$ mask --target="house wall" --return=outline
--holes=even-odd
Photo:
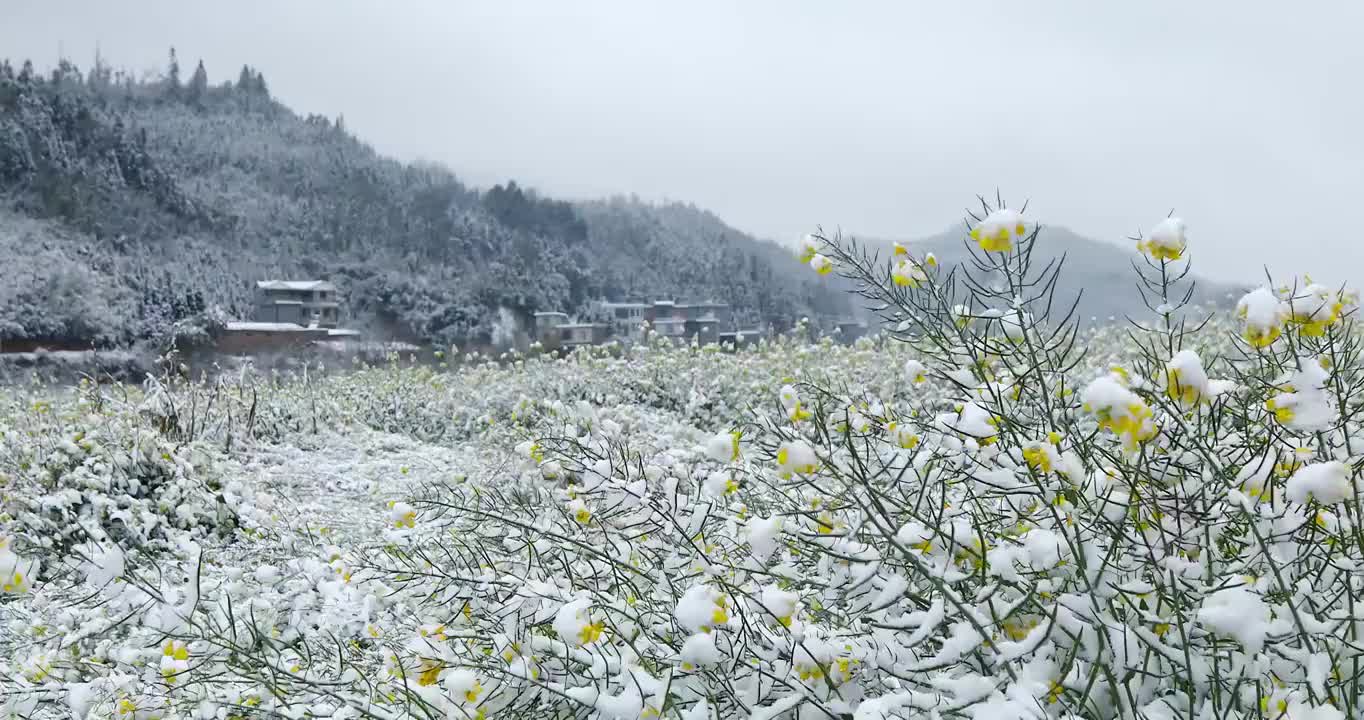
[[[217,338],[216,349],[223,353],[245,354],[293,349],[305,346],[315,341],[329,339],[329,334],[325,329],[288,331],[229,330],[222,332]]]
[[[715,321],[701,321],[689,320],[685,326],[685,334],[688,339],[695,337],[701,345],[717,342],[719,334],[719,323]]]
[[[561,346],[565,338],[559,327],[567,322],[567,316],[560,314],[532,316],[531,320],[535,338],[545,349],[553,350]]]
[[[40,350],[55,351],[90,351],[93,344],[90,340],[78,340],[55,338],[34,338],[32,339],[0,340],[0,353],[26,353]]]
[[[611,307],[611,330],[622,339],[639,340],[642,336],[641,328],[650,317],[650,308],[641,306]]]
[[[572,348],[591,345],[600,345],[610,340],[612,336],[612,326],[607,323],[597,323],[589,326],[578,326],[558,328],[559,340],[557,346],[546,345],[547,349]]]
[[[261,303],[255,307],[252,320],[258,322],[294,323],[300,325],[307,325],[303,305],[285,305]]]
[[[309,291],[270,289],[257,291],[255,315],[252,319],[261,322],[286,322],[307,326],[311,324],[315,313],[318,317],[318,326],[328,328],[337,327],[339,323],[339,312],[336,299],[336,293],[332,291]],[[279,304],[283,300],[287,304]]]

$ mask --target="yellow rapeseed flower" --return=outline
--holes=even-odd
[[[427,659],[423,659],[418,677],[418,684],[422,686],[430,686],[435,684],[438,680],[441,673],[445,668],[441,661]]]
[[[590,623],[583,626],[580,630],[578,636],[579,645],[586,645],[596,641],[602,636],[603,626],[601,623]]]
[[[1052,473],[1053,467],[1053,463],[1048,448],[1041,444],[1038,444],[1022,449],[1022,456],[1029,467],[1038,472],[1044,474]]]
[[[1014,238],[1022,239],[1026,234],[1027,229],[1021,215],[1017,212],[1009,209],[1002,208],[992,212],[970,231],[971,238],[976,241],[981,249],[987,252],[1006,252],[1012,249]]]

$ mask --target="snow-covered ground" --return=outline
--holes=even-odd
[[[889,297],[930,316],[901,323],[918,345],[866,338],[849,347],[780,340],[737,353],[656,344],[617,355],[439,359],[432,365],[359,366],[345,373],[223,376],[210,382],[152,381],[143,386],[16,387],[0,392],[0,682],[2,712],[18,717],[151,718],[758,718],[1253,718],[1333,720],[1364,715],[1364,605],[1360,415],[1364,377],[1353,295],[1308,284],[1252,292],[1243,313],[1186,333],[1174,315],[1077,339],[1003,300],[984,308],[954,302],[933,268],[907,253],[873,280],[915,295]],[[1027,226],[1015,215],[984,226],[979,240],[1007,275]],[[1164,278],[1186,246],[1165,232],[1141,248]],[[841,272],[857,270],[856,259],[814,240],[811,252]]]

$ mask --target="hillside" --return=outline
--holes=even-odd
[[[1034,254],[1040,263],[1065,256],[1063,270],[1057,283],[1056,302],[1068,309],[1076,297],[1080,298],[1075,318],[1085,324],[1101,324],[1149,315],[1150,311],[1143,303],[1131,263],[1140,261],[1135,250],[1085,237],[1063,227],[1042,225]],[[966,263],[970,267],[970,256],[964,242],[967,238],[964,228],[953,228],[928,237],[902,243],[915,254],[934,253],[946,269]],[[1245,288],[1200,278],[1195,273],[1190,277],[1197,283],[1192,303],[1205,306],[1223,306],[1234,303]],[[858,237],[858,242],[886,257],[891,251],[893,241]]]
[[[624,199],[574,204],[547,198],[512,182],[485,190],[471,189],[445,168],[386,159],[349,132],[340,118],[301,117],[271,95],[263,74],[244,67],[234,82],[211,85],[201,63],[186,81],[173,58],[164,78],[143,82],[100,65],[85,74],[68,62],[44,75],[30,65],[0,64],[0,247],[15,280],[0,284],[0,342],[42,340],[64,345],[116,346],[163,337],[171,323],[219,306],[231,317],[247,313],[253,281],[268,277],[326,277],[339,284],[349,322],[377,333],[428,342],[489,342],[501,310],[519,315],[539,309],[583,310],[595,299],[679,296],[729,301],[743,321],[787,326],[800,316],[846,313],[846,297],[799,266],[789,251],[732,229],[711,214],[687,205],[656,205]]]

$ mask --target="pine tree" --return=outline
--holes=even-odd
[[[236,89],[242,92],[248,92],[254,87],[254,78],[250,66],[243,65],[236,85]]]
[[[180,70],[176,53],[174,48],[172,47],[169,54],[169,62],[167,74],[167,90],[169,95],[173,97],[178,97],[181,87]]]
[[[102,91],[107,89],[111,86],[112,72],[110,67],[104,60],[97,46],[94,59],[94,64],[87,77],[87,82],[90,88],[97,91]]]
[[[191,104],[197,105],[201,104],[208,87],[208,80],[205,68],[202,60],[200,60],[192,76],[188,89],[188,99]]]
[[[60,87],[70,84],[81,84],[83,81],[79,69],[67,59],[60,59],[56,68],[53,69],[51,76],[51,82],[54,87]]]

